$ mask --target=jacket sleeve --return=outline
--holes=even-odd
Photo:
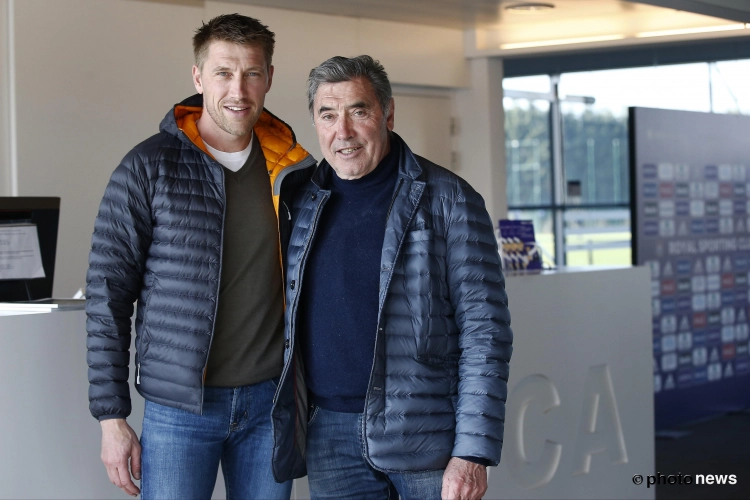
[[[115,170],[105,191],[95,223],[87,277],[86,305],[87,321],[87,355],[90,411],[95,418],[102,420],[110,418],[125,418],[130,414],[131,406],[128,382],[131,335],[131,320],[135,302],[141,289],[146,258],[152,237],[150,198],[143,166],[135,153],[131,152]]]
[[[459,346],[461,353],[459,360],[458,401],[456,411],[456,435],[452,456],[484,458],[493,465],[499,464],[503,440],[509,362],[512,351],[512,335],[507,297],[493,225],[480,195],[461,180],[447,222],[447,278],[456,322],[459,329]]]

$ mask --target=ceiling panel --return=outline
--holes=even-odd
[[[680,41],[750,35],[750,30],[744,29],[744,25],[730,20],[634,2],[607,3],[596,0],[576,0],[569,2],[550,0],[556,4],[556,8],[536,15],[520,15],[516,12],[506,12],[501,22],[493,26],[474,29],[474,43],[466,47],[468,55],[498,55],[506,57],[616,46],[620,47]]]
[[[224,0],[229,2],[352,17],[358,17],[437,26],[460,29],[482,28],[503,22],[509,13],[504,9],[512,4],[529,3],[525,0]],[[556,6],[548,13],[529,14],[535,17],[553,16],[562,21],[569,18],[593,17],[620,12],[626,12],[641,4],[683,11],[742,22],[750,22],[750,0],[542,0]]]
[[[750,31],[741,23],[750,22],[750,0],[223,0],[228,2],[332,15],[419,24],[466,30],[473,39],[465,47],[467,56],[524,56],[529,54],[665,43],[723,38],[734,36],[750,36]],[[511,6],[530,2],[540,2],[554,5],[550,10],[532,12],[509,10]]]
[[[223,0],[233,3],[238,3],[340,16],[357,17],[461,29],[469,29],[498,22],[501,1],[495,0]]]
[[[224,0],[229,2],[303,11],[332,15],[367,18],[461,29],[481,28],[501,23],[508,17],[509,12],[505,10],[508,6],[528,2],[524,0]],[[528,14],[536,18],[552,16],[561,21],[572,18],[598,17],[605,14],[612,15],[618,12],[627,12],[635,7],[647,5],[661,8],[672,9],[742,22],[750,22],[750,0],[543,0],[543,3],[555,4],[555,8],[548,13]]]
[[[718,17],[744,23],[750,23],[750,0],[628,0],[628,1],[648,4],[668,8],[686,11],[709,16]]]
[[[609,15],[632,11],[636,7],[632,2],[625,0],[542,0],[555,6],[550,12],[540,12],[529,14],[506,11],[507,6],[529,2],[525,0],[224,0],[230,2],[326,14],[438,26],[459,29],[468,29],[481,28],[499,24],[508,19],[524,18],[543,19],[553,18],[561,22],[571,19]]]

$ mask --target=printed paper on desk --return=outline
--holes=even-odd
[[[45,274],[41,259],[40,248],[37,230],[37,226],[33,224],[25,224],[21,225],[0,225],[0,280],[44,278]]]

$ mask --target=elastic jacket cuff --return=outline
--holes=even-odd
[[[484,458],[468,456],[463,456],[459,457],[456,458],[458,458],[487,467],[488,466],[492,466],[492,462],[489,460]]]
[[[100,421],[108,420],[113,419],[121,419],[125,420],[127,418],[126,417],[122,415],[115,414],[113,415],[103,415],[98,417],[97,420]]]

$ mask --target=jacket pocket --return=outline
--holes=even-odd
[[[434,232],[433,229],[421,229],[418,230],[407,232],[405,238],[405,242],[410,242],[425,241],[432,240]]]
[[[148,350],[148,342],[150,335],[150,327],[148,323],[149,310],[152,294],[158,283],[156,277],[152,277],[150,283],[143,306],[142,324],[142,328],[139,345],[137,345],[137,350],[140,351],[139,361],[143,361]]]
[[[440,366],[450,368],[457,364],[458,356],[446,355],[441,355],[429,353],[424,353],[418,352],[417,356],[417,360],[423,363],[434,366]]]
[[[307,428],[309,429],[311,425],[312,425],[316,418],[321,407],[317,406],[313,406],[315,407],[311,407],[311,411],[310,411],[307,424]]]
[[[444,336],[448,330],[445,317],[453,313],[449,309],[448,289],[446,281],[443,249],[445,244],[441,236],[436,234],[433,228],[423,228],[423,224],[418,224],[418,229],[405,233],[402,251],[402,260],[403,268],[399,272],[397,284],[394,288],[393,300],[404,301],[408,308],[408,312],[412,319],[402,324],[413,331],[417,360],[426,364],[439,366],[451,362],[451,354],[447,348],[448,343]]]

